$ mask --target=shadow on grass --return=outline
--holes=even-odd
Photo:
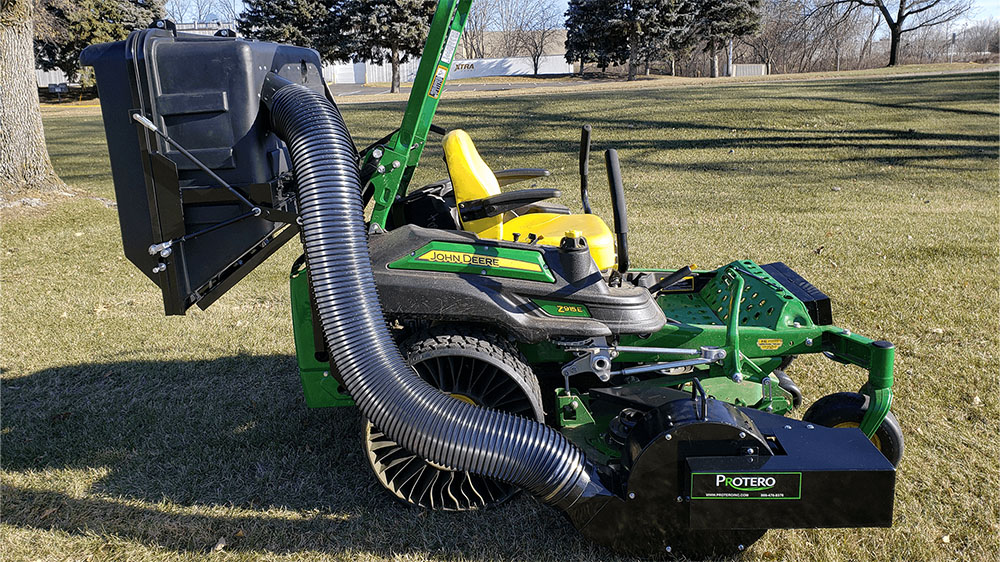
[[[584,552],[591,550],[556,511],[523,497],[504,507],[471,514],[427,513],[396,503],[377,483],[360,451],[360,419],[355,408],[311,410],[304,406],[294,356],[234,356],[204,361],[126,361],[58,367],[2,381],[4,522],[9,525],[89,536],[95,533],[184,552],[206,552],[221,537],[229,537],[227,549],[266,553],[314,551],[370,552],[389,557],[407,552],[449,551],[467,557],[536,557],[546,549],[567,543]],[[493,554],[482,551],[485,536]]]

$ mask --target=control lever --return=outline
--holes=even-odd
[[[693,272],[689,266],[686,266],[663,278],[648,289],[650,293],[655,296],[659,291],[669,288],[688,276]]]
[[[622,274],[626,273],[629,267],[629,258],[627,238],[628,229],[625,198],[618,156],[616,150],[610,149],[605,152],[606,167],[613,206],[614,230],[617,240],[617,271]]]
[[[592,129],[591,125],[587,124],[582,127],[581,132],[580,152],[579,161],[580,187],[582,207],[585,214],[592,214],[589,200],[588,187],[589,160],[591,145],[591,133]]]

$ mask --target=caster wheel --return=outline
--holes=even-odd
[[[857,393],[843,392],[825,396],[812,405],[803,416],[803,420],[820,425],[833,428],[858,428],[867,409],[869,400],[867,396]],[[904,447],[904,440],[899,423],[895,416],[890,412],[871,438],[874,445],[894,466],[898,466],[902,456]]]

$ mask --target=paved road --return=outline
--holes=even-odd
[[[545,82],[480,83],[450,83],[445,85],[445,92],[467,91],[502,91],[518,89],[545,87],[562,87],[582,84],[581,82],[559,81]],[[372,87],[355,84],[328,84],[334,96],[370,95],[379,94],[386,94],[390,92],[389,87]],[[400,92],[406,94],[410,91],[410,87],[401,87]]]

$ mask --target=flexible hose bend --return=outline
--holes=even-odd
[[[270,109],[271,127],[289,148],[298,187],[298,203],[306,255],[318,318],[334,365],[361,412],[395,442],[419,456],[457,470],[465,470],[519,486],[547,502],[566,509],[597,481],[581,451],[552,428],[525,418],[477,407],[448,396],[422,380],[405,362],[387,328],[377,293],[367,245],[358,166],[350,135],[336,107],[319,93],[269,74],[262,99]]]

